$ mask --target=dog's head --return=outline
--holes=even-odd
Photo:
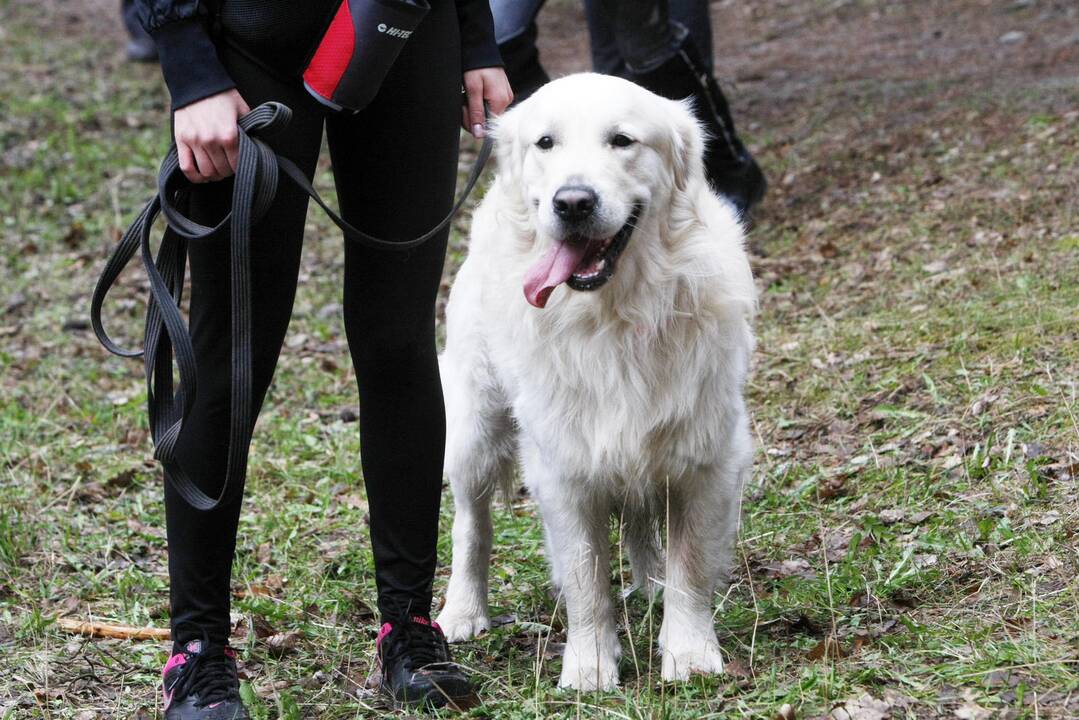
[[[621,78],[581,73],[553,81],[499,119],[495,129],[500,171],[507,192],[521,195],[514,199],[527,208],[537,235],[537,258],[525,273],[524,288],[528,302],[542,309],[554,288],[564,282],[574,291],[596,291],[614,276],[620,256],[634,252],[635,229],[654,218],[696,182],[703,182],[701,131],[688,105],[659,97]]]

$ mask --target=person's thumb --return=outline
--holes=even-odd
[[[475,137],[480,138],[485,137],[485,117],[483,101],[483,82],[481,78],[474,76],[467,79],[466,84],[468,103],[468,109],[469,129]]]

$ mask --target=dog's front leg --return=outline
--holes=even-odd
[[[568,620],[567,638],[559,686],[586,691],[615,689],[618,682],[618,662],[621,652],[615,626],[613,604],[610,595],[610,554],[606,512],[573,493],[567,493],[555,480],[553,486],[545,484],[539,498],[553,564],[558,568]]]
[[[715,589],[720,577],[729,569],[739,521],[739,496],[749,464],[748,460],[723,463],[716,476],[698,479],[673,497],[669,515],[669,541],[666,584],[663,594],[664,613],[659,639],[662,656],[662,676],[664,680],[686,680],[692,672],[722,673],[724,664],[713,623],[712,606]]]
[[[490,497],[476,497],[473,487],[459,487],[454,482],[454,504],[452,568],[444,606],[436,619],[450,643],[471,639],[490,628],[488,604],[488,574],[493,536]]]
[[[452,570],[444,606],[437,619],[449,642],[468,640],[490,628],[488,597],[488,575],[493,539],[491,505],[498,486],[511,487],[514,468],[512,424],[498,397],[477,385],[475,367],[483,367],[480,363],[463,361],[456,355],[448,354],[442,358],[441,372],[446,389],[447,431],[446,469],[452,489],[455,509],[452,534]]]
[[[497,486],[511,483],[514,468],[511,454],[486,450],[467,455],[467,462],[451,466],[450,477],[455,509],[452,533],[453,544],[451,577],[448,585],[445,604],[437,619],[449,642],[456,642],[470,639],[490,628],[488,597],[490,563],[493,540],[491,505]]]

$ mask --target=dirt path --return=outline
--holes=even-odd
[[[782,128],[798,114],[811,113],[822,100],[857,102],[859,95],[904,99],[904,88],[929,80],[939,84],[944,98],[981,92],[1006,93],[1075,87],[1079,73],[1079,13],[1072,2],[966,0],[944,3],[927,0],[886,4],[848,0],[821,2],[764,1],[751,3],[728,1],[712,2],[717,74],[725,84],[732,85],[742,114],[759,123]],[[555,74],[588,70],[587,43],[583,14],[573,2],[553,2],[541,16],[541,49],[544,60]]]

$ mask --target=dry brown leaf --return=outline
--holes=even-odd
[[[33,694],[36,700],[40,702],[46,702],[52,699],[60,698],[64,695],[62,689],[56,688],[33,688]]]
[[[739,678],[748,678],[752,677],[752,671],[740,660],[738,658],[732,657],[724,666],[725,673],[732,677]]]
[[[250,615],[251,629],[257,639],[264,639],[278,634],[277,631],[263,615]]]
[[[271,655],[280,656],[295,650],[303,636],[302,632],[298,630],[292,630],[285,632],[272,635],[265,639],[266,646]]]
[[[270,698],[276,695],[278,691],[283,690],[289,687],[290,681],[283,679],[269,682],[254,687],[256,695],[262,698]]]
[[[816,578],[816,573],[812,569],[808,561],[802,558],[795,558],[776,563],[765,564],[760,567],[765,571],[767,576],[774,579],[780,579],[795,576],[811,579]]]
[[[960,720],[985,720],[993,715],[989,709],[982,707],[971,701],[967,700],[960,706],[953,711],[954,716]]]
[[[905,511],[901,508],[890,508],[881,511],[878,516],[880,522],[886,525],[894,524],[903,520],[905,516]]]
[[[133,468],[128,468],[110,477],[106,482],[106,487],[122,489],[132,486],[138,472]]]
[[[272,558],[272,549],[269,543],[263,543],[258,545],[255,552],[255,556],[258,563],[265,565],[269,565]]]
[[[239,589],[233,595],[238,598],[242,598],[254,596],[273,597],[275,593],[270,588],[263,584],[256,583],[252,583],[247,588]]]
[[[842,648],[837,638],[830,635],[822,640],[807,653],[807,658],[812,661],[827,659],[835,660],[847,656],[849,653]]]
[[[839,475],[823,476],[818,480],[817,487],[818,496],[822,499],[830,499],[844,494],[846,487],[846,480],[845,476]]]
[[[877,699],[867,694],[863,695],[857,698],[848,699],[832,710],[829,716],[832,720],[884,720],[890,716],[891,705],[885,701]]]
[[[796,720],[796,714],[794,708],[788,703],[784,703],[777,711],[775,718],[775,720]]]

